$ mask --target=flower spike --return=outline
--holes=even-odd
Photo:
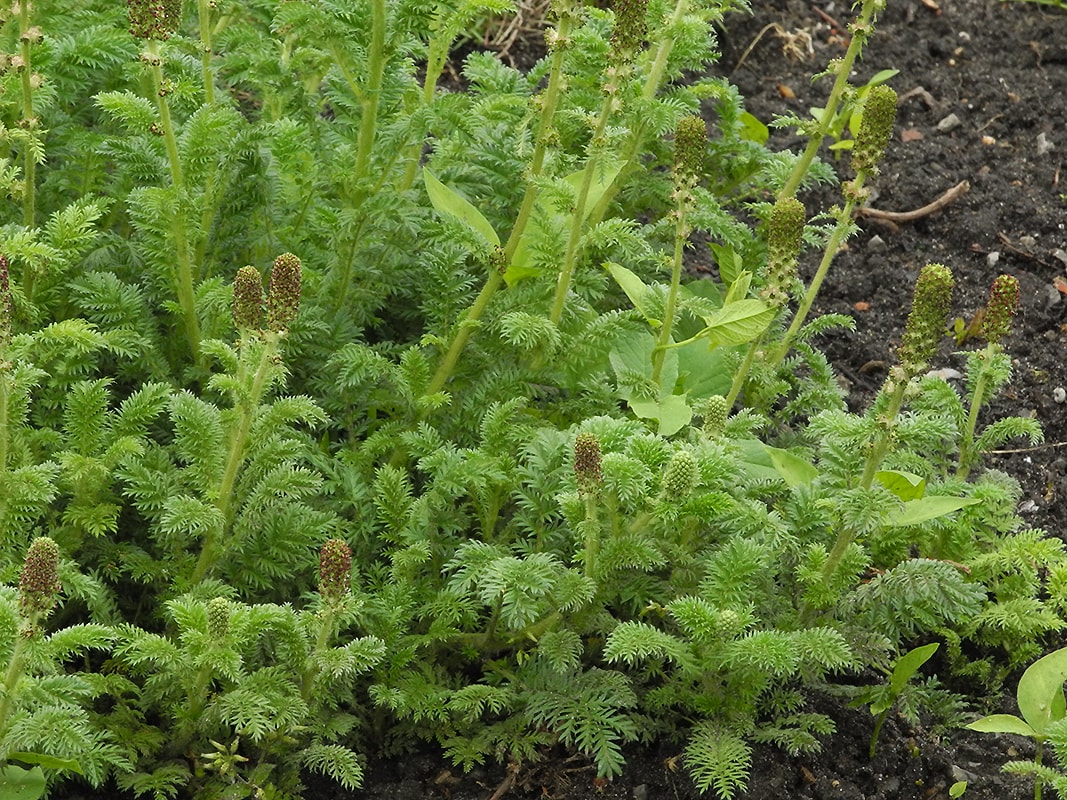
[[[916,376],[925,370],[936,352],[941,337],[947,325],[954,279],[950,270],[942,264],[928,264],[921,271],[915,287],[913,305],[907,321],[902,343],[898,351],[901,365],[909,378]]]
[[[296,318],[299,308],[301,289],[301,260],[291,253],[285,253],[275,258],[270,277],[267,302],[268,328],[276,332],[287,330],[290,323]]]
[[[876,171],[878,162],[882,159],[891,136],[897,113],[897,93],[890,86],[880,85],[872,88],[868,94],[864,106],[859,130],[854,143],[852,157],[852,166],[857,173],[863,172],[873,175]]]
[[[256,330],[262,327],[264,310],[262,279],[258,270],[252,266],[244,266],[238,270],[234,279],[233,288],[233,304],[232,309],[234,325],[238,331],[251,330]]]
[[[1020,300],[1020,288],[1018,280],[1011,275],[1001,274],[993,281],[984,317],[982,323],[982,334],[990,344],[996,344],[1009,332],[1012,320],[1018,308]]]

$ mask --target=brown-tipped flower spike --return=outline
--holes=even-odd
[[[183,4],[182,0],[162,0],[164,16],[163,23],[168,34],[172,34],[177,32],[181,24],[182,18]]]
[[[856,172],[875,173],[877,164],[883,156],[891,136],[897,113],[897,94],[892,88],[885,85],[872,87],[865,101],[859,130],[852,150],[852,167]]]
[[[1012,319],[1018,308],[1020,300],[1020,288],[1018,280],[1011,275],[1001,274],[993,281],[982,324],[982,334],[990,344],[996,344],[1009,332]]]
[[[612,55],[615,62],[627,63],[631,62],[641,45],[646,35],[647,29],[646,19],[648,0],[614,0],[612,6],[615,18],[611,38]]]
[[[0,354],[10,342],[12,334],[12,322],[13,310],[9,279],[8,263],[6,257],[0,254]]]
[[[924,371],[937,350],[938,344],[945,331],[951,303],[951,295],[954,284],[954,279],[949,269],[942,264],[928,264],[921,271],[914,290],[913,306],[908,318],[899,353],[901,365],[910,379]]]
[[[695,116],[686,116],[678,121],[675,131],[673,175],[676,189],[689,189],[696,185],[703,168],[707,137],[706,127],[702,118]]]
[[[62,587],[58,578],[59,549],[55,541],[48,537],[38,537],[31,544],[27,552],[19,584],[19,604],[22,614],[27,618],[47,615],[55,605]]]
[[[164,3],[159,0],[127,0],[130,27],[129,31],[134,38],[163,40],[168,38],[168,28],[166,22],[166,8]]]
[[[766,276],[766,287],[763,299],[774,305],[781,306],[787,299],[787,288],[792,281],[796,270],[797,260],[801,247],[806,214],[803,204],[794,197],[785,197],[777,200],[772,209],[768,221],[768,256]]]
[[[229,627],[231,604],[225,597],[215,597],[207,603],[207,623],[208,631],[212,639],[216,641],[223,641],[229,633]]]
[[[583,497],[596,497],[603,482],[602,469],[602,455],[600,443],[598,437],[592,433],[579,433],[575,439],[574,452],[574,467],[579,493]]]
[[[270,277],[267,302],[268,328],[276,332],[287,330],[290,323],[296,318],[299,308],[301,288],[301,260],[291,253],[285,253],[275,258]]]
[[[234,325],[238,331],[257,330],[263,326],[264,307],[262,279],[258,270],[252,266],[244,266],[238,270],[235,276],[233,286],[233,302],[232,309]]]
[[[350,546],[343,540],[338,538],[331,538],[322,545],[320,552],[319,579],[319,591],[321,596],[328,601],[338,601],[347,594],[350,588],[352,559]]]

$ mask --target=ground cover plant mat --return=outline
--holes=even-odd
[[[621,0],[611,4],[298,0],[85,2],[60,9],[19,1],[3,14],[0,38],[0,475],[0,797],[245,798],[1040,797],[1067,785],[1061,664],[1067,615],[1065,400],[1067,15],[1060,3],[863,0],[852,5],[724,0]]]

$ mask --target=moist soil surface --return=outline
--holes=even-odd
[[[1034,415],[1045,429],[1044,445],[1014,442],[986,458],[985,465],[1014,475],[1022,487],[1019,509],[1026,523],[1056,536],[1067,536],[1067,271],[1067,12],[1032,3],[985,0],[891,0],[854,74],[853,85],[862,85],[883,68],[900,70],[891,83],[901,97],[897,126],[868,206],[881,211],[920,212],[899,223],[861,214],[859,231],[835,261],[814,310],[852,315],[856,330],[825,337],[823,345],[848,389],[850,406],[862,410],[882,385],[899,343],[918,271],[926,262],[946,263],[956,274],[955,313],[967,322],[985,305],[991,280],[1003,271],[1019,278],[1023,298],[1013,332],[1002,342],[1014,361],[1014,380],[986,411],[986,420],[1008,415]],[[946,798],[956,781],[967,780],[965,800],[1020,800],[1034,796],[1032,782],[999,771],[1005,761],[1034,755],[1026,739],[911,726],[891,716],[882,731],[875,759],[867,757],[874,717],[833,698],[815,696],[812,707],[834,718],[838,732],[824,741],[821,753],[790,756],[771,746],[756,746],[746,800],[932,800]],[[597,781],[590,761],[561,750],[550,752],[540,764],[490,765],[464,774],[431,749],[387,758],[370,756],[364,788],[354,793],[314,780],[306,796],[315,800],[533,800],[689,800],[700,796],[683,768],[681,743],[628,750],[626,773],[610,782]],[[829,80],[810,80],[847,46],[848,4],[787,0],[757,0],[753,16],[731,15],[721,36],[717,74],[729,75],[746,99],[746,108],[765,123],[786,112],[806,116],[810,107],[824,104]],[[956,350],[981,346],[972,340],[957,348],[947,337],[936,368],[957,384],[965,365]],[[803,195],[811,214],[839,201],[829,190]],[[785,129],[772,129],[771,147],[799,150],[803,144]],[[969,189],[929,214],[920,211],[965,181]],[[1017,713],[1011,696],[994,701],[1000,711]],[[804,276],[810,279],[818,256],[811,255]],[[838,162],[826,152],[847,178],[847,156]]]
[[[1023,486],[1018,508],[1026,523],[1059,537],[1067,535],[1067,233],[1067,11],[1031,3],[984,0],[891,0],[854,72],[853,85],[861,86],[882,69],[900,70],[891,82],[901,99],[896,128],[868,206],[880,211],[921,212],[902,222],[861,214],[858,231],[834,262],[814,310],[852,315],[856,331],[827,335],[822,344],[848,389],[852,409],[863,409],[881,387],[901,337],[915,280],[922,265],[933,261],[951,266],[957,280],[953,313],[969,323],[986,302],[991,281],[1000,273],[1013,274],[1023,287],[1014,331],[1001,342],[1015,363],[1013,380],[984,413],[985,421],[1009,415],[1035,416],[1044,427],[1045,443],[1010,442],[983,463],[1014,476]],[[1033,782],[999,771],[1005,761],[1034,755],[1026,739],[911,726],[891,716],[881,733],[876,758],[867,755],[874,722],[872,714],[829,697],[813,697],[813,707],[833,717],[838,729],[818,754],[791,756],[772,746],[756,746],[745,800],[931,800],[947,798],[954,783],[968,781],[964,800],[1018,800],[1033,797]],[[315,798],[394,800],[482,800],[550,798],[554,800],[687,800],[700,797],[684,768],[681,743],[629,750],[625,774],[608,783],[599,782],[589,761],[559,750],[537,765],[490,766],[465,774],[431,751],[369,763],[364,790],[351,794],[323,786]],[[786,0],[754,1],[752,15],[729,16],[720,40],[722,57],[713,71],[730,77],[746,99],[746,108],[764,123],[789,112],[802,117],[825,102],[830,80],[810,78],[846,49],[850,4]],[[958,385],[965,361],[956,351],[983,346],[976,339],[957,345],[947,336],[935,368]],[[804,145],[788,129],[772,129],[770,146],[798,150]],[[811,214],[840,201],[831,191],[803,195]],[[1017,713],[1012,695],[997,700],[998,711]],[[847,156],[837,161],[828,150],[823,156],[847,177]],[[921,211],[966,181],[937,211]],[[809,255],[804,278],[813,275],[818,255]]]

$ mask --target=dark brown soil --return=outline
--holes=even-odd
[[[903,329],[914,279],[925,262],[946,263],[957,275],[956,314],[968,321],[986,302],[990,280],[1003,271],[1017,276],[1023,288],[1022,304],[1014,332],[1003,342],[1015,360],[1015,379],[989,410],[989,416],[1034,415],[1044,427],[1046,444],[1032,449],[1022,441],[987,459],[987,465],[1010,473],[1024,486],[1019,510],[1026,521],[1058,537],[1067,533],[1067,407],[1057,389],[1067,388],[1067,288],[1056,280],[1067,274],[1067,12],[1030,3],[982,0],[891,0],[853,80],[859,86],[883,68],[901,71],[890,83],[903,98],[895,134],[870,204],[880,210],[911,211],[927,205],[964,180],[970,190],[937,212],[897,226],[861,217],[861,230],[835,262],[815,310],[854,315],[857,329],[824,343],[840,374],[849,381],[852,406],[862,409],[881,386]],[[772,747],[757,747],[746,800],[942,800],[956,781],[968,780],[965,800],[1020,800],[1034,796],[1032,783],[999,772],[1004,761],[1033,755],[1025,739],[952,730],[937,737],[893,719],[884,728],[875,760],[866,755],[874,720],[869,713],[815,697],[836,720],[838,731],[817,755],[791,757]],[[531,800],[536,797],[557,800],[690,800],[699,796],[685,772],[679,744],[631,751],[624,776],[609,783],[596,782],[590,763],[555,752],[541,765],[524,765],[513,773],[498,765],[464,775],[431,753],[370,764],[366,788],[354,796],[376,800]],[[849,3],[802,0],[755,1],[753,16],[732,16],[720,42],[723,56],[717,68],[739,87],[749,110],[765,123],[787,111],[803,116],[824,102],[829,84],[809,80],[828,60],[844,52]],[[786,36],[810,35],[812,51],[806,60],[793,60],[785,53]],[[938,367],[963,372],[963,360],[947,340]],[[796,149],[800,143],[783,130],[773,132],[771,146]],[[807,196],[812,211],[837,201],[837,197]],[[941,133],[938,125],[954,114],[958,126]],[[324,788],[319,798],[350,798],[347,794]],[[1004,698],[1003,711],[1015,712],[1012,698]]]

